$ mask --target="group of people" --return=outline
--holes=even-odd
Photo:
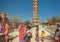
[[[53,38],[54,41],[55,42],[60,42],[60,25],[58,23],[57,25],[57,29],[56,29],[54,37],[53,36],[54,40]],[[39,42],[39,30],[38,25],[35,32],[35,40]],[[45,33],[46,32],[42,31],[41,36],[41,41],[44,42]]]
[[[36,26],[35,35],[35,40],[39,42],[39,30],[38,26]],[[42,29],[41,37],[41,41],[44,41],[45,33]]]
[[[53,38],[54,41],[55,42],[60,42],[60,25],[57,24],[57,29],[56,29],[54,37],[53,36],[54,40]],[[35,35],[35,40],[39,42],[39,30],[38,26],[36,26]],[[44,42],[45,34],[46,33],[42,30],[41,34],[41,38],[40,38],[42,42]]]
[[[18,28],[19,32],[19,42],[31,42],[32,34],[30,30],[30,26],[29,25],[25,25],[23,22],[22,24],[20,24]],[[9,24],[7,18],[5,18],[4,23],[2,23],[2,19],[0,15],[0,37],[2,33],[3,34],[5,39],[5,41],[3,42],[8,42],[8,37],[9,39],[8,34]],[[55,32],[54,39],[55,42],[60,42],[60,25],[57,25],[57,28]],[[38,26],[36,26],[35,35],[35,40],[39,42],[39,30]],[[44,41],[45,33],[46,32],[42,31],[41,36],[41,41]],[[6,20],[7,20],[7,21],[6,22]]]
[[[32,33],[30,31],[30,26],[27,25],[27,26],[23,23],[19,25],[19,42],[31,42],[31,37]]]
[[[30,30],[30,26],[29,25],[25,25],[23,22],[21,25],[20,23],[18,30],[19,28],[19,42],[31,42],[32,34]],[[9,26],[7,22],[4,27],[2,23],[0,23],[0,34],[3,33],[4,35],[5,41],[8,42],[8,30]],[[60,42],[60,25],[57,25],[57,28],[55,32],[54,38],[54,42]],[[39,30],[38,26],[36,26],[35,35],[35,40],[39,42]],[[44,41],[45,33],[46,32],[42,31],[41,36],[41,41]]]
[[[32,34],[30,30],[30,26],[28,24],[27,26],[23,23],[24,24],[20,24],[18,30],[19,28],[19,42],[31,42]],[[39,30],[38,26],[36,26],[35,35],[35,40],[39,42]],[[43,31],[42,30],[41,36],[41,40],[44,41],[45,32]]]

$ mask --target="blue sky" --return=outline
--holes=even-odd
[[[29,20],[32,22],[32,14],[33,16],[32,11],[32,0],[0,0],[0,11],[5,12],[7,12],[10,18],[13,18],[11,17],[16,16],[22,19],[22,21]],[[38,0],[38,12],[39,20],[46,20],[52,16],[60,16],[60,0]]]

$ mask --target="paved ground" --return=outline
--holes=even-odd
[[[9,42],[18,42],[19,41],[18,36],[19,35],[18,31],[14,31],[14,32],[9,33],[9,38],[10,38]]]
[[[41,36],[41,33],[43,29],[45,32],[45,36],[48,36],[53,35],[45,30],[46,26],[44,29],[43,26],[40,25],[39,28],[39,36]],[[31,29],[33,30],[32,34],[33,32],[33,39],[32,37],[31,42],[36,42],[35,39],[35,30],[36,28]],[[44,42],[52,42],[52,40],[45,39]],[[39,41],[41,42],[41,37]]]
[[[17,37],[16,37],[11,41],[14,42],[19,42],[19,38]],[[10,40],[9,42],[11,42]]]
[[[45,30],[46,26],[44,29],[40,24],[39,29],[39,36],[41,36],[41,31],[44,30],[45,32],[45,36],[53,35]],[[35,37],[34,33],[35,35],[35,30],[36,28],[35,27],[31,29],[31,30],[33,37],[31,38],[31,42],[37,42],[35,41]],[[11,41],[13,42],[19,42],[18,36]],[[44,39],[44,42],[52,42],[52,40],[46,39]],[[17,35],[19,33],[17,32],[14,34]],[[41,40],[38,41],[41,42]],[[40,39],[41,39],[41,38],[40,37]]]

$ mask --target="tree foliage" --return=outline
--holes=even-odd
[[[10,22],[11,28],[18,28],[18,25],[23,21],[21,19],[17,17],[13,17]]]
[[[25,23],[25,25],[31,24],[32,23],[28,20],[27,20],[23,23]]]
[[[60,22],[60,17],[54,16],[53,16],[47,20],[49,21],[47,22]]]

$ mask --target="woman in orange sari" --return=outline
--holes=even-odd
[[[24,34],[25,28],[25,24],[21,24],[20,26],[19,24],[19,42],[24,42],[23,36]]]

